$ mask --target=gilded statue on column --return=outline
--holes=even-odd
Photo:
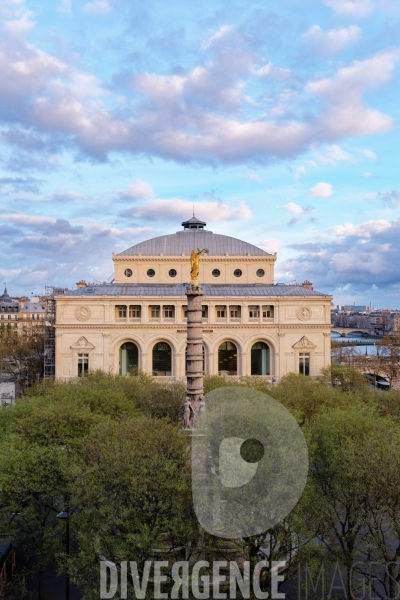
[[[199,267],[199,257],[203,254],[208,254],[208,249],[197,249],[197,252],[193,250],[192,249],[191,256],[191,283],[194,285],[198,285]]]

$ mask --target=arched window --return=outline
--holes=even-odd
[[[205,372],[205,354],[204,345],[202,348],[203,361],[202,359],[202,367],[203,375]],[[187,374],[187,347],[186,345],[185,354],[185,374]]]
[[[152,358],[152,372],[154,376],[172,376],[172,352],[171,347],[168,343],[164,342],[159,342],[153,347]]]
[[[266,343],[262,342],[258,342],[252,345],[251,352],[251,375],[270,375],[270,348]]]
[[[220,375],[237,375],[237,349],[236,345],[232,342],[224,342],[219,346],[218,353],[218,371]]]
[[[135,343],[130,342],[126,342],[120,347],[119,354],[119,375],[126,375],[132,370],[130,369],[138,368],[138,348]]]

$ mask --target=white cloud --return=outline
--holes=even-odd
[[[303,175],[307,174],[306,168],[303,166],[301,166],[294,169],[294,175],[295,179],[299,179],[300,176]]]
[[[349,153],[345,151],[339,146],[334,144],[322,149],[321,151],[315,153],[315,157],[318,162],[324,164],[329,164],[334,165],[339,163],[342,161],[349,161],[353,160],[353,156]]]
[[[54,223],[55,219],[48,217],[44,217],[32,215],[17,213],[10,214],[1,214],[1,218],[2,220],[14,223],[25,226],[30,226],[34,225],[34,226],[46,224]]]
[[[227,37],[233,32],[235,28],[231,25],[222,25],[216,33],[211,36],[203,46],[204,48],[208,48],[212,46],[216,43],[218,43],[222,40]]]
[[[137,206],[131,208],[123,212],[122,216],[138,219],[173,220],[186,218],[187,215],[191,215],[193,210],[193,203],[176,198],[167,200],[163,199],[151,200],[145,205]],[[194,207],[195,213],[198,218],[211,222],[230,221],[246,219],[251,218],[251,211],[243,202],[236,207],[232,207],[220,201],[210,201],[208,202],[195,202]]]
[[[332,29],[324,32],[319,25],[313,25],[302,37],[302,39],[305,44],[318,53],[329,54],[335,54],[344,50],[359,39],[361,31],[359,27],[355,25],[351,25],[347,28],[342,28]]]
[[[265,238],[256,244],[258,248],[259,247],[265,250],[270,253],[278,252],[280,249],[282,244],[282,240],[277,238],[271,238]]]
[[[282,207],[287,210],[287,212],[294,214],[302,214],[304,211],[304,209],[299,205],[293,202],[290,202]]]
[[[341,15],[350,17],[363,18],[369,16],[377,7],[376,2],[372,0],[324,0],[324,4],[330,7],[336,12]]]
[[[393,119],[375,109],[364,106],[362,100],[362,96],[367,87],[376,88],[389,81],[392,77],[395,64],[400,56],[400,50],[383,52],[363,61],[355,61],[349,66],[339,69],[336,75],[330,78],[323,78],[310,83],[306,86],[306,90],[320,98],[323,103],[322,115],[317,119],[319,138],[329,139],[384,132],[390,130],[393,126]]]
[[[185,74],[162,75],[151,73],[138,73],[132,82],[136,92],[141,95],[136,104],[128,97],[119,97],[92,75],[23,41],[17,30],[26,27],[26,20],[10,33],[12,39],[0,45],[0,68],[3,83],[0,89],[0,106],[5,106],[9,127],[27,133],[34,131],[37,136],[54,136],[59,146],[74,147],[92,157],[104,159],[111,151],[162,157],[169,160],[232,164],[293,156],[319,144],[349,137],[381,132],[390,129],[394,123],[390,117],[364,105],[362,96],[367,88],[381,86],[391,78],[395,62],[399,56],[398,51],[386,52],[342,68],[332,77],[319,79],[308,84],[303,91],[310,97],[299,97],[300,91],[286,90],[266,106],[248,96],[246,89],[247,80],[257,76],[255,68],[258,60],[254,53],[235,48],[218,48],[216,60],[197,66]],[[298,115],[299,100],[312,104],[318,99],[320,108],[315,116],[303,120]]]
[[[340,236],[353,236],[363,238],[370,238],[373,234],[385,232],[392,226],[390,221],[383,219],[375,221],[371,221],[355,226],[348,222],[342,225],[334,226],[330,228],[334,233]]]
[[[117,194],[121,200],[130,200],[149,199],[155,196],[154,192],[150,184],[144,180],[138,179],[135,183],[130,186],[127,190],[118,190]]]
[[[357,151],[365,157],[373,161],[377,161],[377,157],[376,153],[368,149],[357,149]]]
[[[263,183],[263,179],[258,175],[256,173],[249,171],[247,171],[244,176],[245,176],[245,178],[254,180],[260,183]]]
[[[90,2],[83,5],[82,10],[90,14],[107,14],[112,8],[108,0],[95,0],[92,2]]]
[[[333,193],[333,188],[331,184],[323,182],[319,182],[321,183],[318,183],[313,187],[309,190],[309,195],[312,197],[326,198],[330,197]]]
[[[292,73],[290,69],[284,68],[278,66],[274,66],[271,62],[267,64],[257,70],[256,73],[260,78],[264,78],[269,77],[273,79],[287,79],[292,77]]]

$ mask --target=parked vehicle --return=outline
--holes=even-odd
[[[364,374],[364,377],[366,377],[374,387],[384,390],[389,390],[391,386],[390,382],[385,378],[381,376],[372,374]]]

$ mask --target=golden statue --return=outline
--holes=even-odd
[[[197,285],[198,285],[198,281],[197,279],[199,275],[199,259],[200,255],[204,254],[208,254],[208,249],[197,249],[197,252],[193,250],[192,249],[191,256],[191,280],[192,284]]]

